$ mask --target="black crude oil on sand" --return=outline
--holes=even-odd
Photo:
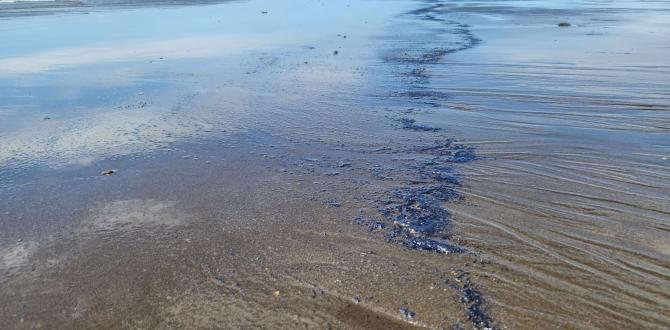
[[[313,329],[665,329],[670,327],[670,95],[670,4],[666,1],[487,1],[369,0],[319,2],[307,0],[181,1],[59,0],[51,1],[0,1],[0,290],[0,329],[308,328]]]

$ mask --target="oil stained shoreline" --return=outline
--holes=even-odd
[[[200,304],[215,297],[193,298],[193,291],[178,281],[206,281],[195,287],[217,286],[231,289],[226,299],[241,295],[242,305],[266,304],[263,285],[247,283],[268,281],[266,273],[253,266],[247,279],[234,275],[211,275],[194,270],[187,275],[152,274],[159,279],[154,286],[141,288],[155,303],[135,302],[127,316],[101,311],[108,306],[117,306],[122,300],[114,293],[102,303],[91,300],[89,290],[119,281],[114,275],[98,274],[98,280],[91,277],[104,267],[85,267],[97,253],[108,260],[108,242],[120,246],[143,246],[142,250],[119,250],[108,265],[134,263],[148,253],[162,260],[167,257],[146,242],[146,234],[159,237],[160,245],[172,256],[199,259],[199,254],[218,256],[209,240],[229,240],[201,232],[215,218],[235,218],[238,212],[249,214],[250,222],[262,222],[254,227],[236,219],[222,222],[234,235],[243,237],[286,229],[264,208],[277,203],[275,214],[291,214],[295,208],[304,215],[285,219],[302,222],[305,217],[321,218],[335,212],[321,237],[296,239],[316,246],[307,248],[320,259],[333,252],[319,247],[324,241],[360,239],[372,234],[374,249],[359,254],[382,257],[368,267],[358,270],[341,289],[341,279],[312,269],[296,280],[303,282],[316,275],[316,283],[310,285],[316,299],[345,295],[324,309],[318,305],[309,308],[311,315],[302,315],[305,323],[320,326],[327,324],[358,328],[374,317],[382,328],[444,325],[489,328],[493,323],[480,293],[461,264],[471,255],[442,256],[467,250],[450,240],[451,216],[443,203],[458,200],[458,177],[452,164],[475,160],[474,149],[454,142],[448,134],[416,122],[405,109],[399,119],[387,111],[365,114],[379,123],[370,131],[384,140],[390,134],[408,139],[402,143],[385,143],[371,152],[368,140],[355,144],[323,142],[311,147],[309,141],[249,130],[226,126],[232,137],[216,138],[216,131],[222,129],[217,122],[229,119],[210,109],[207,97],[216,97],[216,92],[191,92],[168,106],[168,117],[161,113],[162,104],[141,96],[115,107],[114,111],[135,118],[137,113],[153,114],[147,118],[137,118],[140,125],[134,132],[150,131],[139,136],[157,151],[133,152],[138,146],[133,136],[108,131],[110,138],[129,146],[111,158],[98,158],[108,150],[80,154],[74,136],[62,148],[78,162],[46,158],[35,161],[56,161],[57,170],[25,167],[32,151],[20,145],[22,158],[8,159],[24,169],[22,174],[2,173],[8,179],[3,219],[22,218],[23,223],[2,222],[11,229],[2,232],[8,241],[22,237],[2,251],[7,270],[3,284],[12,298],[3,299],[3,319],[35,326],[42,322],[73,326],[87,320],[98,319],[101,324],[113,324],[119,316],[131,323],[143,319],[154,326],[174,316],[159,307],[172,304],[170,296],[182,294]],[[439,62],[444,55],[470,46],[472,39],[462,25],[449,23],[443,34],[454,34],[455,49],[414,44],[407,46],[401,59],[383,58],[381,85],[373,84],[370,100],[355,99],[353,105],[342,104],[350,114],[358,104],[379,108],[379,97],[389,108],[421,98],[435,97],[428,90],[401,92],[389,99],[385,73],[402,76],[405,66]],[[64,286],[85,282],[72,297],[78,299],[70,320],[39,302],[58,300]],[[250,255],[252,264],[260,258],[274,264],[283,258],[263,253],[263,244],[282,250],[285,234],[269,240],[236,245]],[[287,320],[304,301],[277,310],[265,307],[251,307],[242,314],[270,314],[267,324],[289,328]],[[288,181],[306,185],[310,180],[331,181],[333,192],[306,187],[280,197],[276,175],[294,177]],[[288,73],[280,58],[262,54],[259,67],[244,72],[246,76]],[[202,106],[200,122],[177,121],[176,126],[184,132],[171,133],[156,125],[179,114],[190,115],[187,109]],[[380,276],[377,271],[386,264],[404,268],[416,262],[426,263],[418,273],[411,270],[387,270],[389,290],[379,285],[361,285]],[[259,178],[220,187],[193,178],[222,173],[214,182],[237,175],[244,178],[254,171],[264,172]],[[362,306],[351,321],[330,313],[351,301]],[[345,191],[365,180],[373,184],[347,202]],[[25,209],[22,201],[36,195],[43,201],[43,208]],[[288,231],[290,242],[314,229],[307,225]],[[268,205],[256,204],[255,197],[247,196],[248,189],[265,192]],[[295,287],[271,291],[273,299],[297,294]],[[387,165],[397,158],[421,158],[420,162],[409,161],[397,168]],[[357,260],[348,254],[337,259],[343,269]],[[289,259],[300,264],[304,250],[292,251]],[[340,241],[335,252],[343,253],[361,244],[346,246]],[[289,273],[285,265],[278,264],[270,275]],[[175,322],[185,322],[203,311],[184,314]],[[315,59],[317,70],[329,62],[320,55]],[[144,262],[158,268],[175,267],[152,260]],[[14,299],[22,300],[24,307],[17,309],[7,304]],[[49,114],[42,121],[59,122],[64,118]],[[141,283],[119,285],[117,290],[126,291]],[[191,135],[188,126],[211,134]],[[39,292],[44,283],[51,283],[52,291]],[[260,125],[272,132],[276,123],[269,122]],[[206,203],[220,194],[220,199],[237,201]],[[365,226],[343,229],[349,221]],[[237,320],[231,318],[228,324],[255,324]],[[172,292],[168,297],[156,294],[158,289]],[[297,199],[310,206],[290,206]],[[309,46],[297,54],[308,53],[317,47]],[[195,144],[177,142],[189,136]],[[143,279],[141,274],[131,272],[127,276]],[[422,21],[444,24],[433,17]],[[339,104],[347,100],[327,95]],[[193,248],[181,247],[183,238],[188,242]],[[373,232],[356,232],[373,225]],[[358,203],[363,213],[352,214]],[[358,158],[360,163],[350,164],[348,158]],[[350,134],[352,140],[360,140],[355,131]],[[253,162],[243,166],[237,159]],[[417,177],[413,175],[414,168],[421,168]],[[96,131],[106,127],[93,123]],[[333,124],[348,127],[347,121]],[[409,249],[425,251],[419,255]],[[248,267],[236,266],[238,272]],[[389,246],[388,241],[401,243]]]
[[[483,41],[477,48],[448,56],[440,66],[433,66],[423,74],[430,75],[431,87],[448,98],[435,98],[430,101],[442,106],[440,115],[430,116],[431,126],[448,127],[458,138],[475,147],[480,160],[459,168],[467,183],[461,190],[467,203],[449,205],[457,225],[454,231],[485,258],[494,258],[501,268],[478,264],[475,273],[488,274],[478,282],[488,289],[487,301],[499,307],[496,320],[510,327],[530,327],[520,319],[532,320],[533,325],[553,324],[568,328],[667,328],[670,297],[665,289],[669,278],[667,241],[669,184],[668,177],[670,146],[667,139],[670,101],[667,48],[662,47],[670,38],[661,26],[668,18],[668,2],[587,2],[571,4],[535,0],[522,5],[501,1],[480,3],[448,3],[438,11],[468,23],[475,35]],[[558,26],[560,20],[572,23],[568,29]]]
[[[493,0],[477,3],[442,1],[407,2],[377,15],[352,15],[374,9],[373,3],[325,4],[327,11],[302,3],[316,20],[312,29],[269,31],[287,22],[281,3],[234,2],[204,9],[171,7],[171,11],[152,12],[147,7],[127,12],[138,15],[207,14],[196,20],[202,30],[221,32],[217,16],[238,16],[268,30],[247,36],[179,40],[176,44],[192,47],[229,42],[239,46],[238,52],[197,52],[207,60],[171,50],[162,44],[153,45],[134,63],[91,64],[94,73],[122,72],[114,83],[125,87],[101,87],[105,101],[86,99],[100,91],[85,90],[80,96],[44,97],[64,109],[45,114],[19,96],[21,88],[11,85],[13,99],[37,119],[36,127],[71,129],[73,134],[43,140],[63,154],[38,158],[42,151],[17,142],[17,166],[0,171],[2,244],[2,319],[19,328],[51,324],[58,328],[78,328],[88,324],[166,327],[213,326],[251,327],[427,328],[661,328],[669,324],[668,267],[668,162],[669,67],[661,62],[668,51],[657,46],[670,39],[660,28],[670,9],[665,2],[586,2],[563,4],[551,1],[510,2]],[[75,68],[52,72],[50,79],[63,79],[62,73],[91,78]],[[79,102],[93,108],[81,113],[66,107]],[[80,127],[69,115],[85,115],[88,126]],[[105,133],[103,140],[90,139],[90,132]],[[35,168],[28,165],[43,162],[60,165]],[[556,25],[564,19],[572,23],[568,29]],[[77,149],[81,144],[98,146],[95,150]],[[296,14],[296,23],[312,16]]]

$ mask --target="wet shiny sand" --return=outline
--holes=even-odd
[[[449,324],[468,323],[460,305],[446,303],[453,300],[455,292],[444,282],[454,267],[462,266],[463,256],[428,255],[417,259],[414,252],[393,244],[346,220],[371,211],[366,203],[351,199],[339,199],[342,207],[330,207],[323,201],[346,194],[340,180],[321,176],[280,171],[291,160],[302,162],[282,146],[267,147],[267,138],[246,135],[233,139],[238,147],[212,153],[213,146],[189,148],[199,159],[160,155],[161,162],[131,161],[113,177],[94,177],[78,182],[63,180],[57,187],[94,194],[93,199],[70,206],[86,208],[78,222],[70,221],[59,235],[42,244],[49,248],[35,250],[25,262],[27,270],[15,274],[3,283],[3,318],[18,328],[156,327],[161,328],[188,327],[266,327],[411,328],[413,323]],[[422,320],[402,319],[400,309],[410,307]],[[43,203],[45,212],[62,205],[59,195]],[[266,157],[248,154],[250,149],[267,153]],[[219,156],[230,160],[222,165]],[[131,162],[141,170],[129,169]],[[177,172],[184,175],[164,175]],[[35,244],[25,241],[17,244]]]
[[[193,6],[144,4],[126,8],[98,6],[45,10],[38,8],[0,14],[0,41],[13,47],[0,49],[0,54],[0,186],[0,320],[11,328],[383,328],[666,328],[670,323],[669,215],[670,175],[668,32],[663,29],[670,10],[666,2],[424,2],[420,1],[332,3],[247,1]],[[38,44],[32,41],[49,29],[55,37]]]
[[[667,326],[670,305],[668,249],[670,204],[668,113],[670,109],[669,70],[666,45],[670,36],[662,27],[668,13],[667,3],[640,3],[614,2],[610,4],[584,3],[575,11],[569,4],[532,8],[521,8],[502,3],[449,6],[438,9],[470,20],[473,34],[485,41],[472,51],[455,54],[434,68],[431,85],[452,98],[443,102],[448,110],[433,119],[446,123],[458,121],[452,130],[476,146],[478,155],[487,159],[461,167],[468,186],[462,190],[467,204],[455,204],[452,209],[465,238],[481,252],[493,256],[502,268],[482,270],[497,280],[486,286],[495,291],[490,297],[519,319],[502,323],[515,327],[527,322],[577,328],[662,328]],[[556,20],[571,21],[570,29],[554,29]]]

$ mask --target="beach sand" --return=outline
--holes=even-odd
[[[107,2],[0,3],[0,43],[11,47],[0,47],[0,111],[0,323],[11,329],[144,328],[341,328],[399,329],[667,328],[670,322],[670,159],[670,56],[669,6],[662,2],[531,2],[363,1],[328,3],[301,1]]]

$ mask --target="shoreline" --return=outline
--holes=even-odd
[[[44,15],[67,14],[87,14],[92,11],[101,11],[119,9],[162,7],[166,8],[184,6],[205,5],[215,5],[238,0],[203,0],[191,1],[169,0],[142,0],[138,1],[118,0],[33,0],[24,1],[17,0],[18,1],[0,2],[0,17],[11,19],[13,17]]]
[[[668,129],[667,65],[651,70],[639,63],[661,59],[665,50],[641,46],[636,58],[614,47],[624,39],[644,46],[670,40],[667,35],[650,33],[658,20],[633,21],[631,13],[665,14],[652,7],[613,10],[586,2],[583,8],[554,8],[539,0],[523,8],[508,4],[491,7],[477,4],[398,2],[370,14],[381,2],[358,2],[350,6],[302,4],[293,9],[251,1],[207,6],[141,8],[131,11],[95,11],[92,18],[63,15],[24,17],[27,22],[43,21],[65,30],[100,20],[128,19],[120,37],[86,35],[100,49],[117,49],[118,41],[150,39],[161,46],[123,54],[94,51],[65,37],[63,54],[78,54],[89,64],[52,60],[30,71],[0,75],[0,86],[8,90],[0,116],[8,119],[1,137],[0,168],[0,286],[7,296],[0,298],[0,320],[17,328],[48,326],[59,328],[134,326],[145,327],[233,326],[380,328],[531,328],[551,324],[566,327],[652,327],[668,323],[669,297],[657,288],[664,287],[669,243],[662,237],[667,228],[670,179],[663,156],[670,148],[661,137]],[[17,48],[0,55],[0,62],[34,46],[14,36]],[[178,17],[196,32],[165,28],[161,22]],[[571,28],[560,28],[553,22],[560,16],[570,16]],[[27,91],[35,94],[30,100],[20,96]],[[146,25],[134,31],[135,21]]]

